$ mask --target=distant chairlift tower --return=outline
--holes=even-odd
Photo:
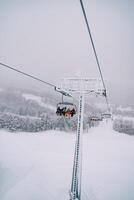
[[[70,194],[70,200],[81,200],[81,187],[82,167],[82,141],[83,125],[84,105],[84,100],[85,94],[94,93],[102,95],[105,93],[103,86],[100,80],[94,79],[87,79],[79,78],[76,78],[72,79],[62,79],[60,86],[56,88],[57,91],[65,92],[65,93],[70,94],[71,97],[73,93],[77,93],[79,95],[79,99],[78,118],[77,131],[76,138],[75,149],[73,167],[72,180]]]

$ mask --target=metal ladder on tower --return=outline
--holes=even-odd
[[[74,158],[73,169],[72,180],[70,196],[70,200],[81,200],[81,181],[82,165],[82,158],[81,153],[82,155],[82,140],[83,124],[83,119],[84,103],[84,94],[81,94],[79,98],[79,107],[78,120],[77,133],[76,138],[75,151]]]

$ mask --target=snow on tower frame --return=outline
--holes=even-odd
[[[59,86],[54,89],[59,92],[63,95],[65,96],[72,97],[72,93],[77,92],[75,93],[79,93],[83,92],[86,93],[90,93],[94,92],[95,94],[100,95],[106,96],[106,92],[103,88],[103,86],[101,80],[95,79],[90,79],[84,78],[86,79],[78,78],[75,78],[71,79],[61,79],[61,82]],[[76,113],[77,112],[76,105],[72,103],[68,102],[66,102],[62,101],[57,104],[57,109],[56,114],[59,116],[65,116],[65,117],[69,116],[73,117]]]
[[[61,81],[58,87],[56,87],[56,91],[61,92],[63,95],[68,96],[72,96],[72,93],[76,92],[78,93],[82,91],[85,93],[89,93],[93,92],[100,95],[104,95],[105,97],[106,92],[104,88],[101,80],[97,79],[81,78],[69,78],[67,79],[61,79]]]

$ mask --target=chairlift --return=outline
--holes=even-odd
[[[102,118],[97,116],[91,116],[90,119],[90,121],[102,121]]]
[[[107,119],[112,117],[110,113],[103,113],[102,116],[103,119]]]
[[[72,103],[68,102],[61,102],[57,104],[57,108],[56,113],[58,116],[64,116],[69,117],[67,116],[71,117],[69,116],[73,117],[76,113],[77,109],[76,110],[76,105]]]

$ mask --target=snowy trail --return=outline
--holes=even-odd
[[[84,164],[83,169],[83,186],[88,192],[89,186],[95,196],[99,200],[104,200],[108,199],[113,200],[120,200],[118,199],[126,200],[130,200],[134,199],[134,193],[133,189],[134,179],[134,159],[133,155],[134,149],[134,138],[127,135],[122,134],[112,131],[103,124],[99,128],[91,130],[91,136],[86,135],[84,139],[84,156],[83,160]],[[90,193],[87,195],[90,196]]]
[[[76,135],[62,132],[56,132],[52,131],[34,134],[32,133],[9,133],[1,130],[0,135],[0,191],[0,199],[3,200],[59,200],[61,199],[68,200],[68,190],[70,189],[72,170],[75,137]],[[134,158],[133,154],[134,150],[134,137],[118,133],[111,130],[111,128],[103,123],[97,128],[90,129],[89,133],[85,133],[83,136],[83,178],[82,182],[83,200],[88,200],[88,198],[92,200],[134,200],[134,194],[133,188],[134,182]]]

